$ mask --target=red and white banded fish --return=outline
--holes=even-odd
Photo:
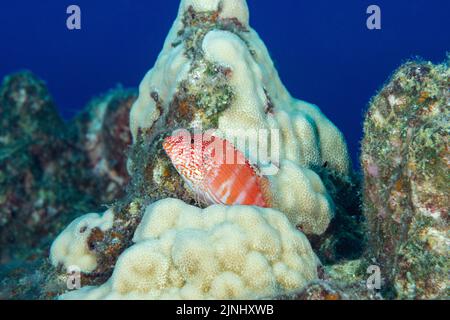
[[[259,175],[243,154],[227,141],[216,136],[204,134],[195,134],[191,135],[175,135],[167,137],[163,143],[163,148],[179,173],[198,197],[208,204],[245,205],[253,205],[263,207],[271,207],[271,200],[269,188],[269,182],[267,178]]]

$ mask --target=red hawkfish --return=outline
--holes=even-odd
[[[210,135],[196,134],[192,135],[176,135],[167,137],[163,143],[163,147],[178,172],[197,196],[208,204],[243,205],[252,205],[262,207],[271,207],[271,200],[269,188],[269,182],[267,178],[258,174],[256,170],[239,150],[226,140]]]

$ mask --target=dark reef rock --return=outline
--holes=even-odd
[[[15,251],[14,244],[36,246],[48,234],[59,230],[68,220],[66,216],[75,211],[95,208],[93,198],[82,189],[89,176],[80,166],[84,156],[74,148],[67,134],[65,127],[43,82],[29,73],[20,73],[6,78],[0,90],[0,242],[2,263],[7,263]]]
[[[93,100],[85,111],[73,121],[66,124],[60,117],[44,83],[29,72],[22,72],[5,77],[0,91],[0,298],[37,298],[41,280],[49,274],[42,269],[48,256],[48,249],[53,239],[69,222],[82,213],[102,210],[102,206],[111,203],[123,194],[128,178],[126,167],[126,152],[131,139],[128,124],[128,113],[136,95],[136,91],[119,89]]]
[[[335,205],[335,215],[325,233],[319,236],[309,235],[309,239],[314,250],[323,264],[332,264],[351,259],[356,259],[361,257],[365,248],[366,242],[366,238],[364,232],[364,224],[365,220],[361,208],[361,177],[355,173],[348,176],[343,176],[332,170],[326,170],[326,168],[316,168],[315,170],[321,178]]]
[[[131,142],[131,135],[129,127],[129,113],[132,105],[137,96],[136,90],[130,90],[116,89],[100,97],[93,99],[82,113],[78,115],[74,121],[73,128],[75,136],[74,140],[78,148],[87,158],[86,168],[93,174],[92,181],[95,182],[98,196],[101,203],[110,203],[124,195],[125,188],[129,181],[129,177],[126,166],[126,153]]]
[[[386,298],[415,299],[432,299],[436,298],[449,299],[448,279],[450,262],[448,256],[450,246],[448,209],[450,208],[449,193],[450,178],[449,173],[450,160],[448,141],[450,125],[449,117],[450,95],[450,70],[448,64],[435,65],[423,62],[409,62],[398,69],[383,89],[371,101],[364,126],[364,139],[362,143],[362,165],[364,172],[364,211],[368,222],[369,254],[380,267],[385,283],[383,290]]]

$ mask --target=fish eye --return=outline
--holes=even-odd
[[[191,144],[195,144],[193,143],[195,142],[193,138],[191,138]]]

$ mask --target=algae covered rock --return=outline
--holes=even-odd
[[[35,245],[50,233],[57,231],[81,210],[96,210],[103,204],[110,203],[123,194],[128,180],[128,174],[126,170],[126,151],[131,139],[128,123],[129,110],[136,97],[133,91],[113,90],[108,94],[93,100],[85,111],[74,121],[67,124],[61,119],[44,83],[29,72],[23,72],[6,77],[0,90],[0,230],[1,255],[5,259],[9,258],[8,246],[16,244],[27,245]]]
[[[99,202],[104,203],[110,203],[124,196],[126,187],[129,181],[129,175],[126,167],[127,151],[131,143],[131,133],[129,127],[129,114],[131,106],[137,97],[135,90],[127,90],[119,88],[111,91],[92,100],[88,105],[75,119],[71,129],[74,135],[74,140],[79,150],[86,156],[87,160],[85,166],[93,174],[92,181],[95,181]]]
[[[63,120],[61,119],[44,83],[28,72],[24,72],[6,77],[0,90],[0,249],[4,264],[7,263],[16,250],[11,249],[15,245],[37,245],[51,232],[58,228],[54,222],[77,205],[79,209],[87,209],[94,205],[91,196],[82,191],[82,186],[87,180],[80,167],[83,157],[72,146],[67,134]],[[61,222],[67,224],[68,219]]]
[[[124,193],[128,177],[126,169],[126,151],[131,139],[128,123],[129,110],[136,96],[132,90],[116,89],[92,101],[86,110],[73,121],[66,122],[61,118],[44,82],[29,72],[22,72],[5,77],[0,90],[0,291],[0,297],[35,299],[46,286],[42,283],[52,283],[47,263],[48,249],[55,236],[81,212],[99,211],[103,205],[111,203]]]
[[[382,289],[387,297],[418,299],[448,298],[449,247],[450,243],[448,210],[450,206],[449,189],[450,183],[448,141],[449,134],[450,72],[448,62],[437,65],[428,62],[412,61],[400,67],[380,92],[371,101],[364,125],[364,135],[361,160],[364,172],[364,212],[368,222],[369,254],[380,267],[385,282]]]

